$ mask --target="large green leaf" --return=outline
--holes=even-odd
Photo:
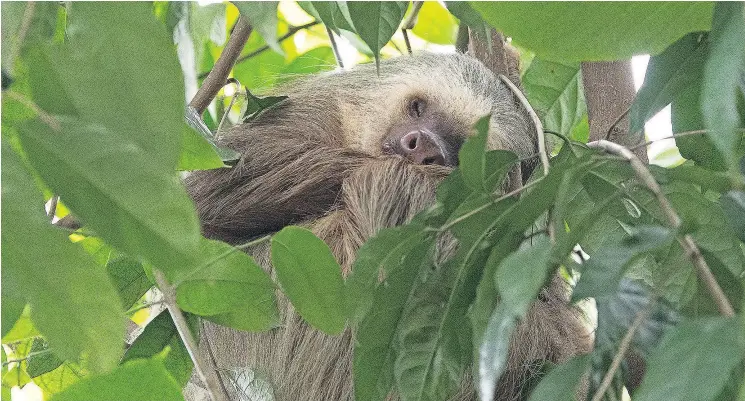
[[[386,273],[383,283],[373,290],[375,310],[367,314],[357,328],[353,363],[355,399],[359,401],[384,401],[394,384],[394,363],[397,356],[396,345],[396,335],[402,320],[406,301],[410,296],[412,285],[419,272],[419,266],[431,264],[432,238],[419,233],[412,239],[407,252],[399,253],[389,263],[385,263]]]
[[[681,90],[671,104],[671,120],[673,133],[678,133],[701,130],[705,128],[703,116],[701,110],[701,82],[696,82]],[[727,165],[722,154],[716,147],[709,137],[705,135],[676,136],[675,141],[680,153],[684,158],[694,161],[696,165],[718,171],[727,171]]]
[[[575,399],[577,386],[586,370],[589,362],[589,355],[581,355],[553,368],[542,379],[530,395],[529,401],[541,401],[570,400]]]
[[[731,191],[720,197],[720,202],[724,213],[727,218],[727,221],[741,241],[745,242],[745,193],[741,191]]]
[[[60,114],[68,109],[68,103],[73,105],[79,117],[85,121],[105,126],[117,133],[132,146],[136,146],[157,165],[169,169],[177,167],[182,141],[183,123],[184,83],[171,37],[156,19],[147,3],[77,3],[70,6],[66,39],[63,46],[42,49],[50,61],[41,67],[30,62],[33,99],[47,106],[46,111]],[[54,84],[60,87],[53,98],[45,89]]]
[[[329,28],[338,34],[340,33],[340,28],[349,31],[354,31],[346,2],[334,1],[312,1],[311,4],[314,10],[318,15],[319,19]]]
[[[121,250],[147,259],[172,278],[176,273],[190,270],[195,256],[194,251],[200,238],[198,222],[192,203],[174,171],[163,171],[141,148],[133,146],[116,132],[102,126],[63,119],[61,132],[56,132],[36,119],[21,126],[21,140],[32,164],[44,180],[87,225],[108,242]]]
[[[248,2],[242,2],[238,1],[233,3],[239,9],[241,14],[248,18],[250,24],[262,37],[267,44],[276,52],[283,55],[284,53],[277,39],[277,33],[278,21],[277,10],[278,2],[274,1]]]
[[[209,141],[194,130],[188,127],[184,126],[183,131],[183,140],[178,165],[178,170],[205,170],[225,167],[223,160],[218,153],[218,148]]]
[[[478,135],[470,137],[462,146],[459,152],[459,170],[464,182],[473,190],[489,194],[497,190],[512,166],[518,162],[517,156],[511,152],[503,150],[486,151],[489,127],[490,114],[479,120],[475,126]]]
[[[163,361],[165,368],[181,386],[185,386],[192,375],[193,363],[187,350],[182,341],[168,310],[164,310],[157,316],[151,320],[127,350],[120,363],[125,363],[131,360],[151,358],[163,352],[165,348],[170,348]],[[186,318],[193,336],[198,337],[198,319],[193,315],[187,314]]]
[[[693,3],[671,2],[563,2],[549,3],[517,2],[472,2],[472,7],[479,11],[485,20],[520,45],[533,51],[539,56],[546,58],[579,61],[616,60],[643,53],[656,54],[688,32],[708,30],[711,26],[712,3],[699,2]]]
[[[373,53],[378,64],[380,50],[386,45],[398,28],[402,20],[408,5],[408,1],[369,1],[353,2],[346,3],[348,8],[351,21],[354,25],[355,31],[365,43],[369,46]]]
[[[127,257],[119,257],[109,260],[106,264],[106,271],[116,287],[123,305],[126,309],[132,307],[152,286],[148,278],[145,273],[142,263]]]
[[[511,335],[518,321],[527,311],[546,281],[550,268],[551,244],[544,237],[543,240],[527,248],[518,251],[503,260],[492,279],[496,281],[498,292],[501,297],[501,302],[491,315],[479,348],[479,368],[478,389],[481,400],[490,401],[494,399],[494,393],[498,379],[504,371],[508,357]]]
[[[745,342],[740,319],[716,317],[704,319],[685,321],[669,333],[648,360],[644,381],[634,395],[634,401],[668,400],[705,401],[714,399],[723,388],[733,368],[742,360],[745,349]]]
[[[640,132],[644,127],[644,123],[673,101],[684,89],[701,79],[709,48],[707,33],[697,32],[689,33],[671,45],[661,53],[651,58],[648,64],[643,84],[636,96],[630,112],[631,123],[630,132]]]
[[[2,247],[3,293],[9,288],[16,294],[24,294],[31,306],[34,325],[48,340],[57,355],[64,358],[75,359],[83,352],[87,353],[91,368],[102,372],[113,367],[121,354],[122,337],[124,333],[124,315],[116,292],[103,269],[96,265],[82,249],[69,241],[64,233],[53,229],[43,210],[43,198],[34,185],[34,181],[17,155],[11,149],[4,140],[2,146],[2,214],[3,218]]]
[[[179,282],[177,289],[177,303],[185,311],[205,316],[209,320],[213,320],[221,324],[244,330],[261,331],[274,327],[278,322],[278,318],[274,293],[275,287],[271,279],[254,261],[250,256],[227,244],[219,241],[202,239],[199,248],[201,257],[199,267]]]
[[[541,118],[545,129],[551,130],[567,137],[571,135],[573,129],[582,119],[587,112],[582,83],[579,63],[570,63],[554,62],[535,57],[525,72],[522,81],[528,99]]]
[[[340,267],[327,245],[307,229],[289,225],[272,237],[271,255],[272,263],[282,288],[300,315],[315,327],[329,334],[338,334],[344,329],[346,319],[344,290]]]
[[[706,126],[711,130],[708,135],[729,164],[732,170],[736,170],[738,161],[736,150],[743,137],[743,133],[738,131],[736,127],[742,127],[745,122],[737,107],[737,92],[744,90],[739,87],[745,76],[745,47],[741,44],[745,36],[745,7],[742,2],[720,2],[715,7],[713,24],[711,34],[711,49],[706,64],[701,95],[701,106]]]
[[[57,368],[64,362],[51,352],[50,353],[49,344],[41,338],[35,338],[32,343],[32,344],[27,361],[26,370],[30,377],[34,378]]]
[[[62,392],[53,396],[50,401],[106,400],[114,398],[124,400],[143,400],[176,401],[183,400],[180,386],[169,374],[162,361],[155,359],[149,360],[137,360],[124,364],[108,374],[88,377],[70,386]]]

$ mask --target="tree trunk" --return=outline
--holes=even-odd
[[[635,94],[631,64],[631,59],[607,62],[583,62],[581,67],[585,94],[587,102],[590,131],[589,141],[604,139],[629,147],[642,143],[645,139],[640,133],[635,136],[628,132],[630,124],[628,111],[633,101]],[[646,146],[633,151],[643,161],[648,162]]]

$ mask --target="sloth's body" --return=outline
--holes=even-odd
[[[284,89],[290,98],[252,122],[235,128],[221,139],[221,144],[242,152],[242,159],[234,168],[195,173],[186,183],[196,204],[205,236],[239,244],[291,224],[305,224],[327,243],[347,274],[360,246],[382,228],[403,224],[433,202],[436,187],[457,162],[457,151],[480,117],[492,113],[488,146],[514,151],[521,159],[536,152],[536,137],[508,88],[479,62],[467,56],[422,54],[383,62],[378,77],[374,67],[366,66],[342,72],[317,76]],[[283,296],[278,297],[282,326],[267,333],[246,333],[206,323],[201,338],[205,357],[214,357],[220,370],[249,368],[268,379],[278,401],[353,401],[351,374],[352,349],[350,329],[338,337],[327,336],[304,323]],[[498,400],[517,400],[544,360],[557,363],[588,349],[589,337],[576,311],[567,304],[565,284],[556,278],[532,308],[513,341],[507,371],[498,384]],[[271,272],[266,245],[250,251],[259,263]],[[452,400],[476,400],[470,380],[466,378],[461,392]],[[196,398],[193,385],[187,396]]]

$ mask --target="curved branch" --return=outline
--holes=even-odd
[[[588,147],[602,150],[609,153],[623,157],[629,162],[636,175],[654,195],[670,227],[676,230],[682,225],[680,218],[645,164],[629,149],[621,145],[605,140],[587,143]],[[735,315],[733,308],[711,271],[700,250],[690,235],[686,234],[678,240],[696,269],[698,277],[702,280],[716,304],[721,315],[731,317]]]
[[[224,85],[230,72],[235,64],[248,39],[252,31],[252,28],[245,17],[240,16],[232,32],[228,41],[219,58],[190,103],[189,106],[194,108],[200,116]]]

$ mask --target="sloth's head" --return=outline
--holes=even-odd
[[[402,56],[384,61],[377,74],[374,65],[362,65],[349,70],[325,74],[299,84],[304,93],[315,93],[316,105],[338,111],[342,145],[373,156],[398,155],[415,163],[454,166],[458,164],[458,151],[466,138],[474,133],[474,124],[483,116],[491,114],[489,148],[510,150],[522,157],[532,154],[536,148],[536,139],[526,115],[510,90],[501,80],[474,58],[459,54],[439,54],[423,53],[412,56]],[[288,94],[292,100],[292,89]]]

